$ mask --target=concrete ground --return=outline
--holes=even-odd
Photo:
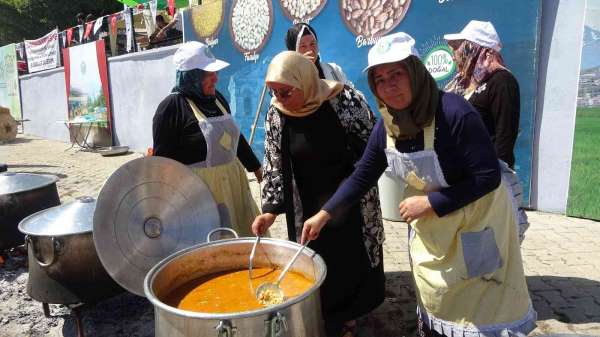
[[[538,327],[531,335],[540,335],[554,333],[573,333],[600,336],[600,222],[538,212],[528,212],[531,224],[522,247],[526,276],[534,306],[538,313]],[[70,149],[68,144],[20,135],[16,141],[8,144],[0,145],[0,162],[7,162],[10,171],[54,174],[60,178],[57,184],[62,203],[68,202],[79,196],[87,195],[96,196],[109,175],[123,163],[142,156],[135,153],[114,157],[103,157],[98,154]],[[387,279],[387,289],[385,303],[360,321],[363,327],[358,336],[412,336],[415,328],[415,303],[408,262],[406,237],[407,228],[405,223],[385,221],[387,240],[385,244],[384,263]],[[37,323],[21,319],[18,327],[12,323],[8,314],[12,309],[3,307],[8,302],[3,300],[0,304],[0,317],[6,314],[8,318],[0,318],[0,336],[23,335],[19,331],[26,335],[45,336],[74,336],[73,322],[67,315],[57,320],[41,331],[26,327]],[[95,331],[92,335],[105,336],[114,335],[125,336],[146,334],[123,327],[116,331],[102,330],[106,324],[101,316],[86,319],[86,330]],[[276,237],[285,237],[285,225],[278,221],[271,234]],[[22,293],[25,303],[40,306]],[[258,195],[258,184],[252,181],[253,194]],[[146,312],[144,316],[148,321],[146,325],[152,325],[151,315]],[[0,279],[0,283],[12,281],[9,279]],[[109,310],[102,313],[109,316],[113,313]],[[153,330],[151,326],[147,330],[151,336]],[[132,320],[140,320],[134,314]],[[20,282],[25,282],[23,275]]]

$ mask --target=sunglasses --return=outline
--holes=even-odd
[[[269,93],[271,97],[275,97],[280,100],[283,99],[287,99],[291,97],[293,91],[297,89],[298,88],[293,87],[290,89],[277,90],[270,88],[269,89]]]

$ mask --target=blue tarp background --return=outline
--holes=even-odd
[[[435,48],[445,44],[443,34],[459,32],[472,19],[491,21],[496,27],[504,46],[502,53],[508,67],[518,79],[521,91],[521,110],[520,131],[515,151],[517,161],[515,167],[523,183],[525,204],[529,204],[533,134],[537,85],[537,62],[541,4],[539,0],[506,0],[500,1],[478,0],[413,0],[404,19],[392,32],[405,31],[414,37],[417,42],[417,47],[422,57]],[[283,13],[278,1],[272,1],[274,20],[272,32],[256,63],[244,61],[244,55],[234,47],[231,39],[229,23],[233,1],[226,0],[224,23],[217,36],[219,42],[212,49],[216,56],[229,62],[231,66],[220,72],[218,88],[229,100],[233,113],[244,135],[248,137],[263,86],[263,79],[269,62],[278,52],[285,50],[284,37],[287,30],[293,23]],[[366,77],[361,72],[366,65],[369,46],[357,48],[356,37],[345,25],[340,14],[339,1],[329,0],[319,15],[309,22],[317,31],[322,60],[339,64],[356,87],[365,93],[375,108],[373,97],[368,88]],[[264,117],[270,98],[267,93],[252,146],[261,159],[263,154]],[[184,40],[203,40],[196,37],[188,19],[184,14]],[[439,83],[442,87],[448,79]]]

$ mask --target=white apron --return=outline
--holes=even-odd
[[[260,214],[257,206],[251,194],[246,173],[243,167],[237,158],[237,147],[240,135],[239,129],[226,109],[217,99],[216,104],[223,114],[222,116],[207,118],[191,99],[187,99],[198,121],[207,145],[207,152],[205,161],[199,162],[188,166],[203,179],[208,186],[218,207],[221,220],[221,226],[233,228],[241,237],[254,235],[251,232],[251,225],[256,216]]]

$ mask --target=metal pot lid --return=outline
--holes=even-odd
[[[92,232],[93,226],[93,218],[96,202],[94,198],[85,196],[78,198],[73,202],[57,206],[37,212],[25,218],[19,223],[18,227],[21,232],[25,234],[37,236],[58,236],[78,234]]]
[[[220,219],[217,207],[210,191],[202,179],[184,165],[176,161],[162,157],[146,157],[133,160],[120,167],[106,181],[99,194],[93,221],[93,239],[100,259],[106,270],[116,282],[129,291],[140,296],[144,296],[143,287],[144,278],[149,270],[160,261],[174,252],[205,241],[208,233],[220,225]]]
[[[56,183],[58,179],[56,176],[41,174],[20,173],[10,172],[3,173],[0,173],[0,195],[4,195],[18,193],[38,189]]]

